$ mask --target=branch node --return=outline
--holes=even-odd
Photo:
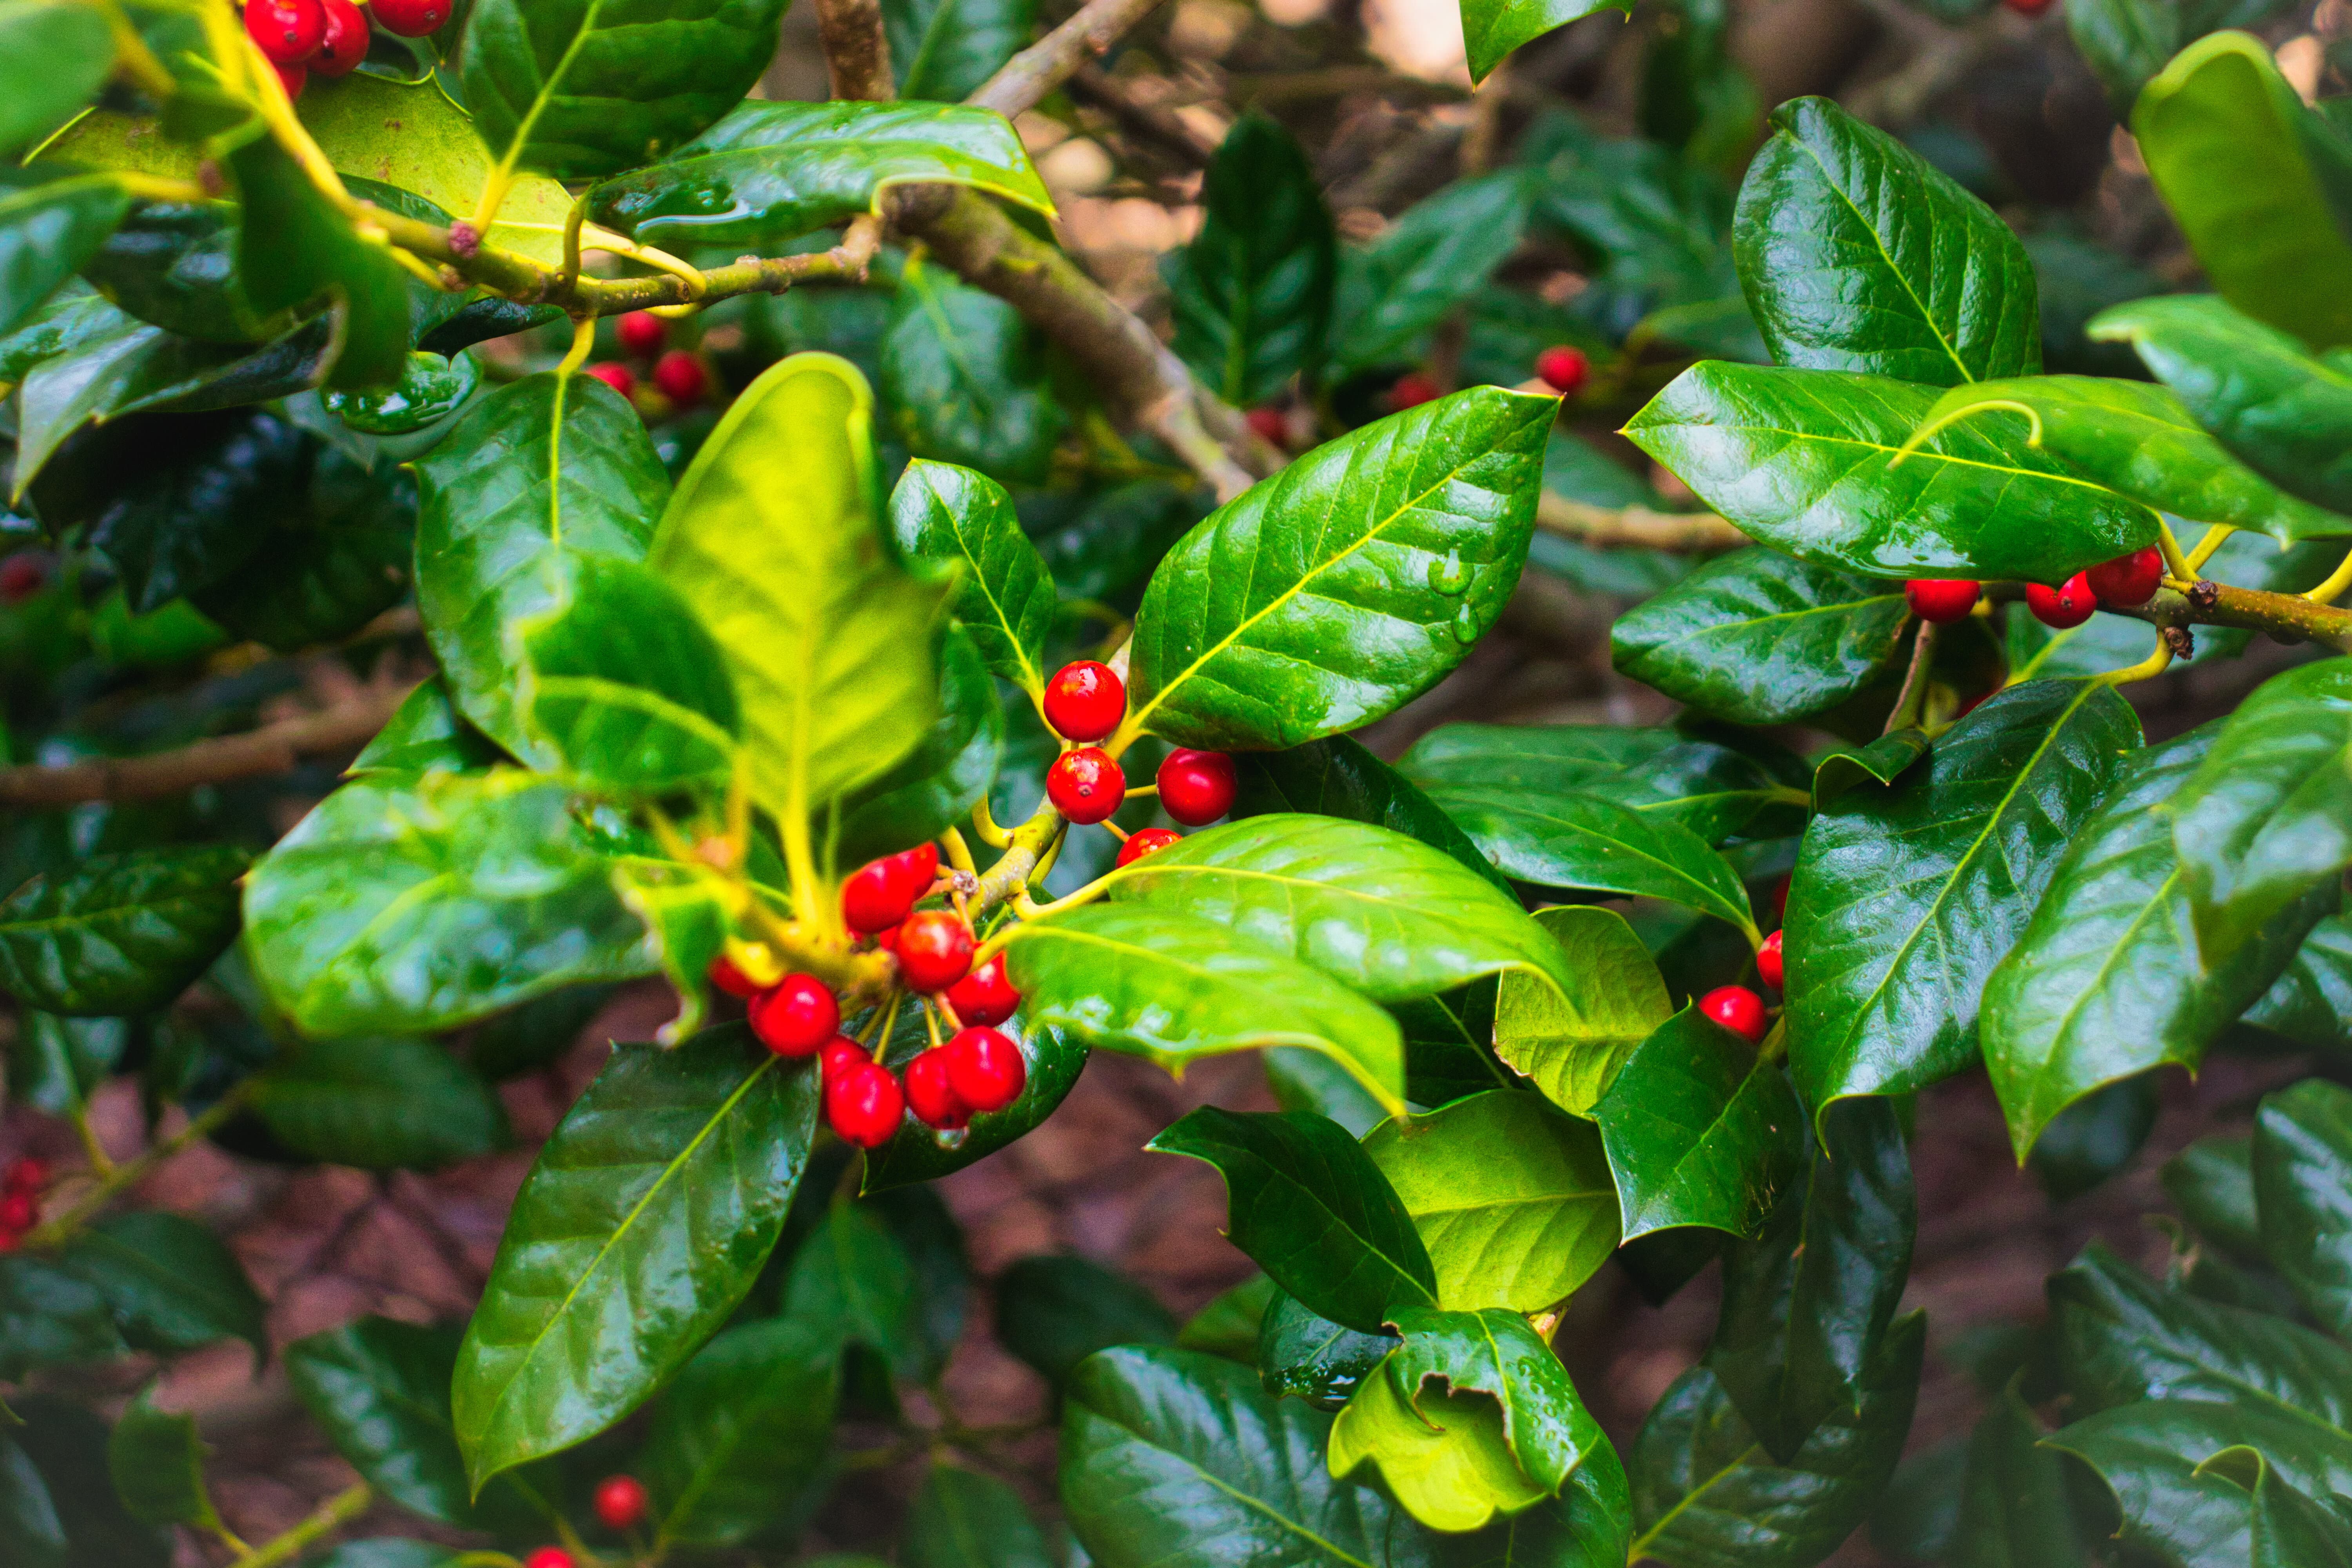
[[[451,222],[447,231],[448,244],[453,254],[461,259],[472,260],[479,251],[482,237],[480,231],[469,221],[461,219]]]

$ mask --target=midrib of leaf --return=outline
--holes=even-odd
[[[1712,426],[1711,427],[1779,436],[1791,441],[1856,447],[1873,453],[1902,457],[1905,462],[1927,460],[1981,469],[2018,479],[2063,483],[2125,499],[2105,486],[2062,473],[1983,461],[1922,447],[1904,456],[1899,448],[1850,435],[1825,435],[1817,432],[1792,430],[1769,424]]]
[[[1559,818],[1499,791],[1488,792],[1471,787],[1455,786],[1444,793],[1493,807],[1512,811],[1534,820],[1595,841],[1659,869],[1678,882],[1699,891],[1710,906],[1730,909],[1727,896],[1685,870],[1648,852],[1612,837],[1601,829]],[[1654,806],[1674,803],[1657,801]]]
[[[238,1316],[241,1305],[215,1292],[206,1291],[182,1274],[154,1264],[147,1256],[124,1244],[105,1231],[93,1228],[84,1233],[83,1245],[106,1255],[120,1266],[125,1265],[152,1283],[166,1285],[184,1298],[196,1300],[209,1310],[218,1322]]]
[[[2186,873],[2178,862],[2110,945],[2095,973],[2069,1005],[2053,1032],[2053,1041],[2062,1041],[2070,1034],[2075,1019],[2091,996],[2101,988],[2111,976],[2131,942],[2161,907]],[[2050,1058],[2045,1058],[2041,1065],[2046,1069]],[[2166,1056],[2172,1056],[2167,1042]]]
[[[1973,384],[1979,379],[1969,372],[1955,345],[1945,334],[1886,247],[1885,237],[1829,172],[1817,151],[1806,142],[1791,136],[1791,141],[1814,163],[1827,188],[1872,237],[1874,246],[1931,335],[1950,359],[1965,383]],[[1964,240],[1964,251],[1974,248]]]
[[[604,677],[539,677],[536,682],[541,699],[552,696],[597,700],[612,707],[625,709],[689,732],[695,738],[723,752],[731,752],[735,738],[703,713],[646,688],[623,684]]]
[[[603,0],[588,0],[578,26],[552,70],[541,81],[529,109],[518,124],[509,146],[485,181],[485,190],[505,191],[535,128],[536,122],[560,86],[588,37],[593,32]],[[559,382],[558,405],[560,425],[561,385]],[[518,4],[519,17],[523,8]]]
[[[549,437],[548,506],[548,535],[551,546],[561,548],[562,542],[561,510],[562,452],[564,412],[572,372],[568,369],[558,369],[552,394]],[[591,16],[597,0],[591,0]]]
[[[1880,604],[1891,603],[1903,599],[1902,595],[1881,595],[1848,601],[1803,606],[1794,610],[1774,612],[1734,621],[1720,622],[1696,630],[1682,640],[1696,641],[1770,625],[1776,622],[1801,620],[1808,616],[1853,614]]]
[[[1511,1079],[1505,1075],[1497,1059],[1497,1052],[1492,1049],[1484,1049],[1462,1018],[1443,996],[1433,996],[1427,1000],[1436,1006],[1453,1026],[1460,1040],[1472,1048],[1481,1065],[1500,1088],[1508,1089],[1513,1087]]]
[[[1678,1182],[1701,1152],[1722,1129],[1731,1111],[1738,1103],[1765,1065],[1759,1060],[1758,1065],[1744,1075],[1718,1108],[1703,1125],[1694,1130],[1688,1147],[1674,1163],[1670,1169],[1670,1175]]]
[[[961,519],[951,510],[948,511],[950,525],[959,548],[972,568],[972,578],[1011,645],[1024,675],[1016,683],[1033,693],[1043,690],[1042,672],[1036,668],[1016,624],[990,579],[980,554],[967,536]],[[941,500],[936,489],[929,489],[935,505]]]
[[[1255,1151],[1235,1143],[1220,1146],[1236,1151],[1266,1168],[1269,1176],[1308,1198],[1317,1210],[1328,1215],[1339,1228],[1360,1243],[1367,1252],[1409,1285],[1431,1308],[1437,1305],[1433,1291],[1368,1237],[1362,1234],[1323,1200],[1322,1195],[1301,1181],[1279,1170]]]
[[[197,902],[198,894],[183,893],[152,902],[124,902],[86,910],[72,910],[57,916],[14,921],[0,924],[0,938],[25,933],[43,932],[70,928],[78,924],[94,924],[102,920],[125,914],[144,911],[162,913],[176,910],[181,914],[192,912],[187,907]]]
[[[1127,1433],[1138,1443],[1175,1459],[1213,1488],[1231,1497],[1353,1568],[1375,1568],[1372,1564],[1346,1552],[1303,1524],[1286,1516],[1267,1502],[1230,1485],[1183,1454],[1166,1447],[1143,1431],[1096,1411],[1097,1417]]]
[[[78,195],[86,190],[117,187],[110,175],[93,174],[68,178],[29,187],[17,193],[0,197],[0,220],[9,220],[19,209],[37,207],[48,205],[60,195]]]

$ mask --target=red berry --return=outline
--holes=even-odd
[[[1781,989],[1783,985],[1783,932],[1777,931],[1766,937],[1757,959],[1759,975],[1766,984],[1775,989]]]
[[[437,30],[449,19],[449,0],[371,0],[371,8],[375,21],[388,31],[399,36],[413,37],[425,37]]]
[[[1937,624],[1952,623],[1968,616],[1980,598],[1980,584],[1976,581],[1954,579],[1924,579],[1906,582],[1905,590],[1911,610],[1923,620]]]
[[[1542,352],[1537,358],[1536,368],[1538,377],[1561,395],[1572,395],[1583,385],[1589,375],[1589,361],[1582,351],[1571,345],[1556,345]]]
[[[10,555],[0,562],[0,604],[12,605],[21,602],[39,591],[46,584],[47,571],[46,561],[40,552],[26,551]]]
[[[777,1056],[798,1058],[814,1054],[836,1033],[840,1021],[839,1005],[832,992],[817,978],[804,973],[789,973],[773,988],[754,998],[748,1012],[752,1032]]]
[[[712,985],[724,994],[740,998],[751,998],[763,989],[723,952],[712,960],[707,972],[708,977]]]
[[[1154,827],[1140,830],[1131,835],[1121,847],[1115,861],[1118,867],[1125,867],[1140,858],[1180,841],[1183,836],[1172,830]]]
[[[893,925],[875,934],[874,938],[877,947],[882,951],[896,953],[899,931],[898,925]]]
[[[0,1230],[20,1233],[31,1229],[38,1220],[38,1201],[33,1194],[26,1192],[11,1192],[0,1197]]]
[[[532,1552],[524,1561],[524,1568],[575,1568],[574,1561],[568,1552],[557,1546],[546,1546]]]
[[[1387,395],[1388,405],[1393,413],[1437,399],[1443,392],[1433,379],[1420,372],[1409,372],[1402,375],[1393,384]]]
[[[361,65],[368,49],[371,34],[366,17],[351,0],[321,0],[324,23],[322,38],[317,53],[308,64],[320,74],[331,79],[345,76]]]
[[[1025,1064],[1018,1047],[1006,1036],[992,1027],[979,1026],[960,1030],[944,1047],[948,1082],[958,1099],[978,1114],[1003,1109],[1019,1097],[1025,1084]]]
[[[2035,16],[2048,9],[2053,0],[2004,0],[2004,4],[2012,11],[2024,16]]]
[[[1965,716],[1993,696],[1998,694],[1999,688],[1981,692],[1960,702],[1955,710],[1953,717],[1955,721]]]
[[[280,66],[299,66],[319,50],[327,24],[320,0],[248,0],[244,12],[244,23],[249,37],[266,58]],[[289,96],[299,89],[289,84]]]
[[[597,1485],[593,1499],[593,1511],[611,1531],[625,1531],[633,1529],[645,1519],[647,1509],[647,1495],[645,1486],[634,1476],[624,1474],[608,1477]]]
[[[289,100],[299,99],[307,83],[308,69],[304,65],[272,62],[272,67]]]
[[[0,1255],[9,1254],[17,1250],[21,1243],[21,1237],[16,1233],[0,1230]]]
[[[1767,1013],[1761,998],[1754,992],[1743,986],[1724,986],[1709,992],[1700,998],[1698,1007],[1703,1016],[1743,1037],[1752,1044],[1762,1041],[1768,1028]]]
[[[959,1019],[970,1025],[992,1025],[1003,1022],[1014,1013],[1021,998],[1008,979],[1003,954],[1000,952],[976,966],[946,991],[946,999]]]
[[[30,1157],[17,1159],[8,1169],[4,1182],[0,1184],[6,1193],[37,1193],[47,1184],[48,1173],[45,1162]]]
[[[2096,599],[2084,573],[2078,573],[2056,589],[2039,584],[2025,584],[2025,600],[2033,616],[2055,629],[2068,629],[2084,624],[2096,610]]]
[[[902,979],[912,990],[932,994],[949,987],[969,973],[975,944],[972,933],[959,916],[947,910],[934,910],[911,913],[899,927],[897,952]]]
[[[1049,800],[1072,824],[1087,825],[1101,822],[1115,814],[1124,801],[1126,785],[1122,770],[1107,753],[1095,747],[1082,747],[1059,755],[1047,773],[1046,790]]]
[[[625,399],[632,396],[635,384],[635,374],[626,366],[615,362],[601,362],[585,367],[584,374],[603,382]]]
[[[837,1035],[824,1044],[819,1054],[821,1081],[828,1084],[847,1068],[869,1059],[868,1052],[853,1038]]]
[[[674,403],[680,405],[690,405],[699,401],[707,389],[707,376],[701,362],[691,353],[684,350],[674,350],[661,355],[654,366],[652,379],[656,388]]]
[[[661,350],[667,339],[667,325],[661,319],[643,310],[623,315],[617,324],[617,334],[622,349],[630,355],[640,358],[650,358]]]
[[[923,1050],[907,1063],[903,1082],[907,1102],[918,1120],[937,1130],[957,1130],[968,1124],[971,1111],[956,1095],[950,1082],[947,1052],[944,1047]]]
[[[1126,714],[1127,698],[1123,679],[1108,665],[1087,659],[1064,666],[1046,682],[1042,707],[1048,724],[1064,738],[1083,742],[1103,740],[1116,731]]]
[[[928,890],[937,875],[937,846],[929,843],[867,863],[845,880],[843,891],[844,918],[852,931],[871,935],[898,925]]]
[[[887,1069],[869,1060],[846,1066],[824,1084],[824,1103],[829,1125],[844,1141],[862,1148],[873,1149],[888,1141],[898,1126],[905,1111],[905,1097],[898,1081]]]
[[[1180,749],[1172,751],[1160,766],[1156,777],[1161,805],[1169,816],[1188,826],[1202,826],[1226,814],[1236,795],[1236,774],[1232,758],[1223,752]]]
[[[2110,606],[2136,607],[2147,603],[2160,584],[2165,568],[2160,550],[2150,546],[2089,569],[2084,575],[2098,602]]]
[[[1286,446],[1288,434],[1287,420],[1282,410],[1272,405],[1263,405],[1248,411],[1246,421],[1250,428],[1263,439],[1278,447]]]

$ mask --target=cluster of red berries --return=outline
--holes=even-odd
[[[1757,991],[1738,984],[1713,989],[1699,998],[1698,1007],[1701,1014],[1754,1044],[1761,1044],[1769,1027],[1769,1009]],[[1783,932],[1777,928],[1764,939],[1756,959],[1759,974],[1764,984],[1776,991],[1782,989],[1784,970],[1782,947]],[[1776,923],[1784,918],[1790,881],[1784,876],[1772,892],[1773,916]]]
[[[47,1170],[42,1162],[28,1157],[16,1160],[0,1177],[0,1254],[16,1250],[24,1235],[37,1226],[39,1217],[39,1192],[47,1180]]]
[[[1116,733],[1127,713],[1127,694],[1122,678],[1109,665],[1085,659],[1064,666],[1046,684],[1043,700],[1044,716],[1057,734],[1076,744],[1061,752],[1047,771],[1046,794],[1053,805],[1073,824],[1090,825],[1107,821],[1124,805],[1128,794],[1125,774],[1115,759],[1094,743]],[[1223,752],[1181,749],[1172,750],[1158,769],[1155,783],[1162,810],[1178,822],[1193,827],[1214,821],[1231,809],[1238,788],[1232,757]],[[1167,829],[1145,829],[1127,837],[1116,862],[1120,867],[1176,841],[1181,836]]]
[[[2160,552],[2153,545],[2078,573],[2055,588],[2039,584],[2026,584],[2023,597],[2034,617],[2055,629],[2069,629],[2085,623],[2099,607],[2134,608],[2147,603],[2160,584],[2165,568]],[[1980,598],[1981,585],[1976,581],[1924,579],[1906,582],[1906,594],[1911,608],[1922,620],[1937,624],[1955,622],[1970,615]]]
[[[352,0],[246,0],[244,26],[257,49],[272,63],[289,99],[300,94],[312,69],[328,79],[343,77],[360,66],[369,47],[370,16],[390,34],[418,38],[437,31],[449,18],[449,0],[371,0],[365,13]]]
[[[652,385],[675,406],[684,409],[699,402],[708,391],[709,378],[701,359],[683,348],[664,352],[668,330],[662,319],[641,310],[621,316],[616,328],[622,352],[639,365],[649,364]],[[629,363],[608,360],[587,366],[584,373],[604,382],[625,399],[633,396],[638,378]]]

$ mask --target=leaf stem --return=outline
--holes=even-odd
[[[1914,649],[1902,686],[1881,734],[1892,734],[1899,730],[1917,726],[1924,709],[1937,627],[1934,622],[1920,621]]]
[[[2168,669],[2175,656],[2168,637],[2160,632],[2154,651],[2146,658],[2132,666],[2105,672],[2095,678],[2100,683],[2114,686],[2126,685],[2160,675]]]
[[[373,1500],[372,1488],[362,1480],[320,1504],[310,1515],[269,1542],[236,1558],[234,1568],[270,1568],[299,1556],[319,1540],[362,1513]]]
[[[2197,581],[2197,567],[2187,557],[2168,524],[2159,518],[2158,547],[2168,573],[2185,584]]]
[[[2189,551],[2186,561],[2191,581],[2200,573],[2207,563],[2237,530],[2232,524],[2217,523],[2209,526],[2195,546]]]
[[[2329,605],[2352,584],[2352,552],[2347,552],[2347,557],[2324,582],[2301,596],[2315,605]]]
[[[103,1148],[89,1121],[86,1104],[77,1103],[71,1114],[71,1120],[89,1165],[102,1180],[116,1169],[115,1163]]]
[[[244,1109],[251,1079],[236,1085],[205,1111],[192,1118],[180,1132],[152,1146],[133,1159],[114,1165],[100,1175],[95,1186],[63,1215],[38,1226],[26,1237],[26,1246],[37,1248],[58,1245],[86,1225],[121,1192],[139,1183],[163,1163],[222,1125]]]

